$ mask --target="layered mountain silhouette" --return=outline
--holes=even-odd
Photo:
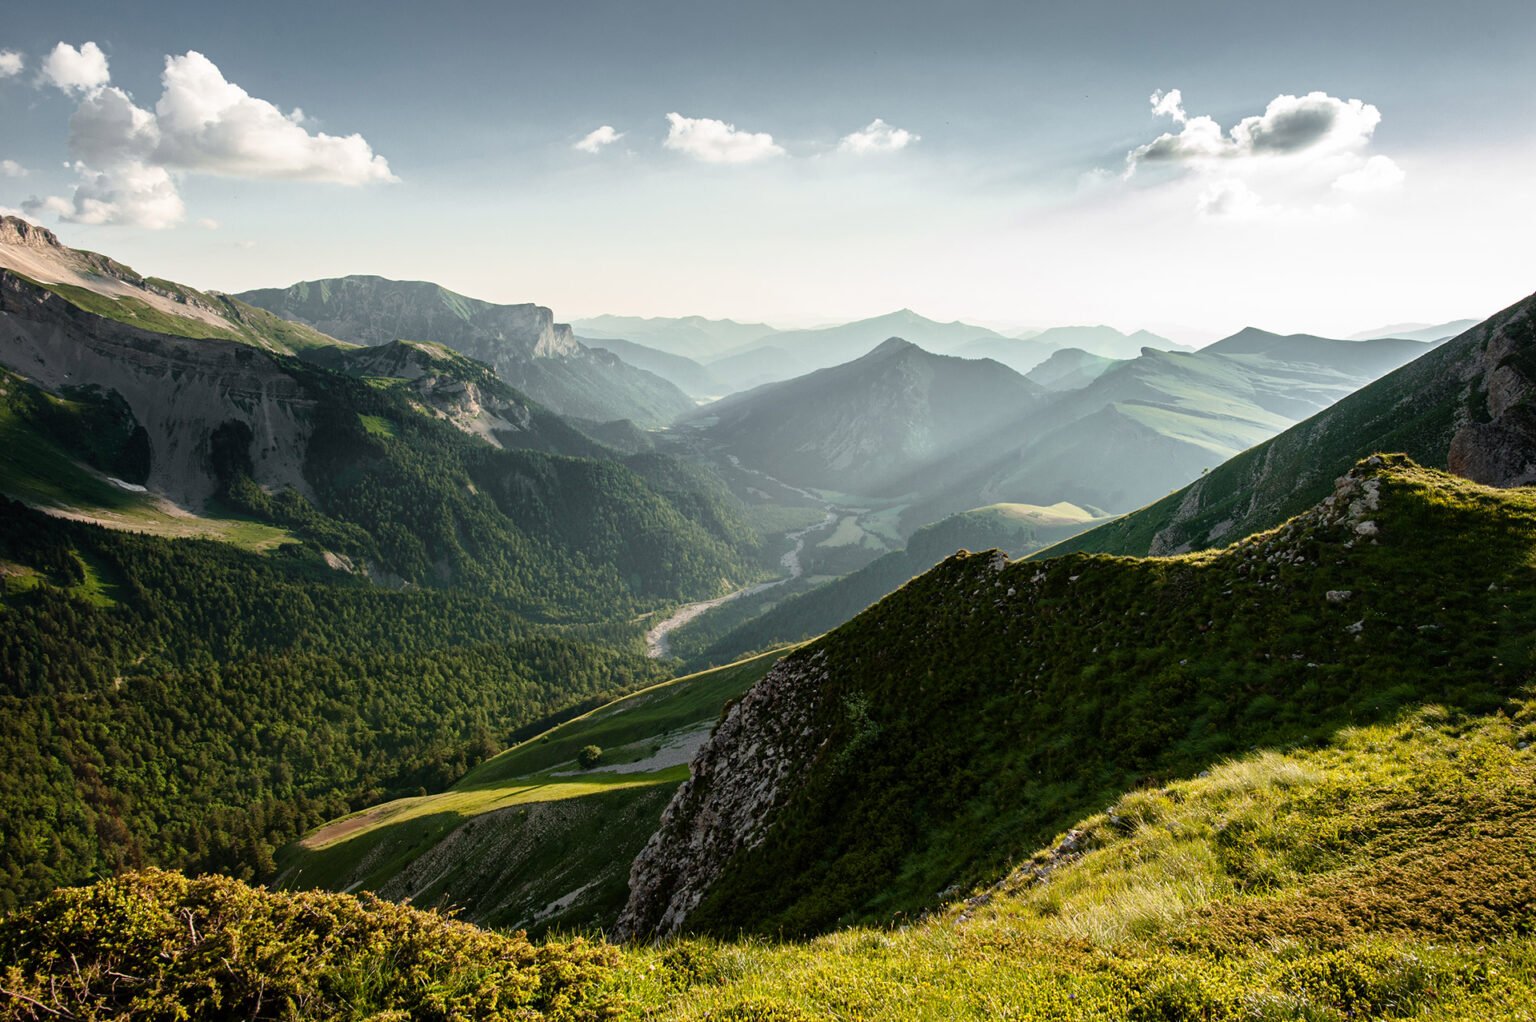
[[[884,494],[920,466],[967,449],[1041,402],[1041,388],[996,362],[935,355],[906,340],[893,337],[852,362],[781,383],[768,384],[705,406],[681,421],[750,466],[791,484],[852,493]]]
[[[342,340],[373,346],[400,339],[436,342],[490,365],[504,381],[560,414],[598,421],[629,419],[643,425],[660,425],[693,407],[693,402],[672,383],[632,366],[610,353],[591,350],[577,341],[568,325],[555,323],[550,309],[532,304],[500,305],[460,295],[431,282],[396,281],[374,276],[350,276],[247,292],[239,297],[243,301]]]

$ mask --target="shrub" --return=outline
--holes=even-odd
[[[222,877],[189,878],[177,873],[154,870],[128,874],[87,887],[61,890],[0,922],[0,961],[6,962],[0,1020],[45,1018],[318,1019],[392,1013],[418,1020],[476,1019],[592,1019],[610,1017],[609,1008],[593,990],[618,958],[614,948],[581,940],[535,947],[521,934],[507,936],[484,931],[433,912],[423,912],[368,896],[271,892]]]
[[[592,744],[584,747],[578,752],[577,757],[578,764],[584,769],[589,769],[601,761],[603,754],[602,747]]]

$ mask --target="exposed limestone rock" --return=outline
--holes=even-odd
[[[766,836],[774,811],[788,800],[819,742],[810,727],[825,678],[824,653],[818,651],[788,656],[732,707],[693,761],[690,776],[668,805],[659,827],[631,867],[629,900],[614,929],[618,939],[655,939],[678,931],[736,852],[758,846]]]
[[[0,270],[0,363],[49,390],[85,383],[120,394],[151,439],[151,466],[147,488],[187,507],[199,504],[217,489],[208,464],[210,436],[221,424],[233,420],[249,425],[254,438],[250,448],[254,479],[262,486],[310,491],[302,475],[315,404],[299,384],[268,354],[235,341],[189,339],[153,333],[86,313],[56,295],[8,271]]]

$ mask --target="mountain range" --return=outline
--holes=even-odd
[[[996,362],[935,355],[906,340],[893,337],[854,361],[781,383],[767,384],[717,401],[680,420],[749,465],[791,484],[859,494],[886,495],[893,480],[904,480],[914,465],[948,457],[968,448],[1040,402],[1040,388]]]
[[[645,426],[664,424],[694,404],[673,385],[606,352],[589,349],[576,340],[569,325],[555,323],[550,309],[532,304],[499,305],[463,296],[428,282],[387,280],[381,277],[353,276],[297,284],[281,289],[260,289],[237,296],[241,301],[351,343],[374,346],[400,339],[435,342],[488,364],[507,383],[560,414],[596,421],[628,419]]]
[[[676,374],[837,356],[838,361],[698,407],[675,386],[580,342],[544,308],[476,302],[433,285],[348,276],[236,298],[146,276],[13,217],[0,227],[0,874],[0,1018],[157,1016],[621,1019],[1030,1018],[1225,1019],[1518,1018],[1536,996],[1536,651],[1536,295],[1447,340],[1336,340],[1247,329],[1196,352],[1074,332],[1024,373],[957,348],[1038,342],[914,318],[871,341],[869,324],[759,336],[705,365],[622,336],[609,341]],[[684,647],[728,663],[684,676],[644,636],[672,626],[700,630]],[[813,573],[869,540],[869,564],[820,586]],[[696,321],[686,327],[722,346],[749,325]]]
[[[1065,548],[1124,553],[1160,553],[1205,548],[1273,526],[1325,493],[1332,480],[1355,460],[1377,450],[1402,450],[1425,464],[1444,468],[1473,480],[1499,486],[1523,485],[1536,481],[1536,448],[1532,444],[1530,400],[1536,378],[1530,352],[1536,337],[1536,297],[1523,300],[1277,436],[1234,457],[1196,481],[1137,512],[1069,542]]]

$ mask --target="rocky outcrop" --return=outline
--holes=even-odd
[[[234,341],[191,339],[154,333],[84,312],[57,295],[10,272],[0,270],[0,363],[48,390],[92,385],[121,396],[150,438],[151,464],[147,488],[185,506],[197,506],[218,488],[209,461],[211,436],[222,425],[233,420],[249,426],[253,439],[249,450],[255,481],[270,488],[292,487],[308,493],[302,470],[312,428],[313,402],[297,381],[266,353]]]
[[[533,428],[533,412],[529,405],[481,364],[472,361],[441,346],[399,341],[373,348],[354,349],[341,353],[336,360],[350,375],[404,380],[423,412],[448,421],[463,432],[480,437],[495,446],[504,446],[502,434],[520,434]]]
[[[825,653],[812,651],[787,657],[730,709],[692,762],[691,775],[668,805],[659,827],[631,867],[629,899],[614,929],[619,940],[655,939],[678,931],[737,852],[757,847],[767,835],[774,813],[797,791],[797,782],[823,742],[812,727],[826,677]]]
[[[1450,471],[1474,481],[1504,487],[1536,483],[1536,412],[1532,399],[1536,386],[1530,375],[1536,371],[1536,321],[1528,314],[1493,334],[1465,371],[1471,387],[1465,417],[1451,441],[1446,464]]]

